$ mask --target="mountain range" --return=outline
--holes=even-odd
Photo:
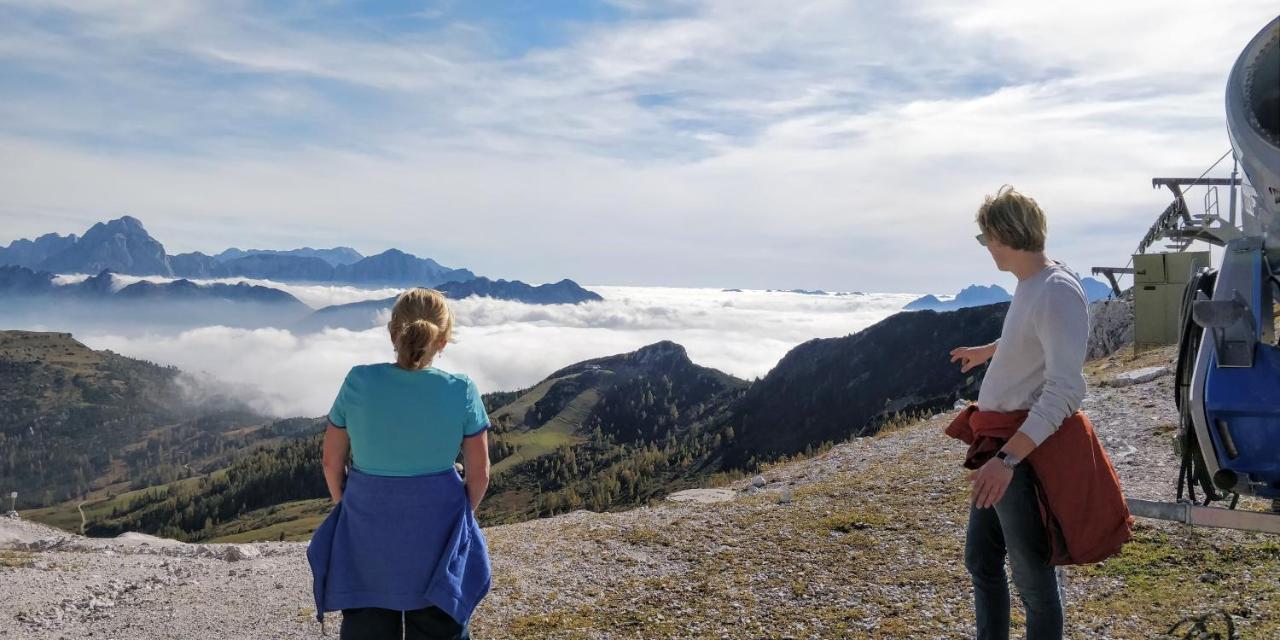
[[[905,305],[904,310],[909,311],[925,310],[940,311],[948,311],[979,306],[1008,302],[1012,300],[1012,295],[1005,289],[997,285],[984,286],[980,285],[972,285],[963,289],[950,300],[943,300],[931,294],[923,296]]]
[[[276,250],[251,250],[229,249],[213,256],[197,252],[169,255],[162,244],[151,236],[137,218],[125,217],[95,224],[83,236],[47,234],[34,240],[16,240],[6,247],[0,247],[0,265],[12,265],[57,273],[78,273],[97,274],[105,270],[128,275],[206,279],[244,277],[289,282],[335,283],[368,286],[430,286],[476,278],[470,270],[445,267],[428,258],[420,258],[394,248],[366,258],[351,248]]]
[[[494,281],[483,277],[463,282],[452,282],[434,287],[454,300],[477,296],[535,304],[571,304],[604,300],[601,296],[583,288],[571,280],[565,280],[555,283],[532,286],[522,282],[501,280]],[[336,305],[320,308],[291,327],[302,332],[317,331],[326,328],[343,328],[351,330],[363,330],[375,324],[375,319],[395,305],[396,297]]]
[[[313,310],[289,293],[273,288],[245,283],[195,283],[185,279],[163,282],[139,281],[128,284],[119,283],[112,272],[106,271],[77,282],[61,283],[53,273],[17,266],[0,266],[0,321],[11,326],[90,326],[103,330],[147,331],[151,329],[219,325],[250,328],[289,325],[310,314]]]
[[[366,329],[375,325],[378,314],[393,307],[396,297],[312,309],[284,290],[249,283],[195,282],[185,279],[161,282],[143,280],[124,285],[109,270],[79,281],[65,282],[53,273],[16,266],[0,266],[0,321],[11,326],[36,325],[83,326],[132,332],[158,328],[177,328],[216,325],[250,328],[275,327],[311,332],[329,328]],[[464,282],[447,282],[436,287],[454,299],[481,296],[534,304],[572,304],[603,299],[569,280],[534,287],[521,282],[478,278]]]
[[[963,289],[951,299],[943,300],[934,295],[925,295],[907,304],[903,309],[909,311],[922,310],[947,311],[978,306],[1007,302],[1012,300],[1012,295],[1002,287],[993,284],[988,286],[972,285]],[[1092,303],[1113,297],[1113,291],[1109,285],[1090,277],[1086,277],[1081,280],[1088,302]]]

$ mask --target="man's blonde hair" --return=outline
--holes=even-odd
[[[984,235],[1016,250],[1037,252],[1044,250],[1047,231],[1046,217],[1036,201],[1006,184],[1001,187],[996,194],[986,196],[985,201],[978,210],[976,218],[977,224]]]

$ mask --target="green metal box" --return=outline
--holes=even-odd
[[[1154,254],[1134,254],[1133,259],[1135,272],[1134,279],[1135,285],[1146,283],[1162,283],[1166,282],[1164,254],[1152,253]]]
[[[1172,283],[1186,283],[1195,272],[1210,265],[1210,253],[1206,251],[1200,252],[1181,252],[1164,254],[1165,268],[1165,282]]]
[[[1180,315],[1185,284],[1154,284],[1135,284],[1134,295],[1135,346],[1139,349],[1149,347],[1176,343],[1180,336]]]
[[[1138,283],[1134,288],[1134,345],[1139,348],[1167,344],[1171,342],[1166,323],[1164,319],[1166,304],[1164,297],[1163,285]]]

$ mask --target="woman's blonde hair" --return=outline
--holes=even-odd
[[[1002,186],[996,194],[986,196],[984,203],[978,210],[976,220],[982,233],[1013,249],[1034,252],[1044,250],[1047,231],[1047,223],[1043,211],[1034,199],[1019,192],[1010,185]]]
[[[388,327],[396,350],[398,367],[410,370],[420,370],[430,365],[443,343],[452,340],[453,317],[443,293],[432,289],[416,288],[401,293],[394,305]]]

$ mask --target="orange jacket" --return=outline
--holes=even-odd
[[[1087,417],[1080,411],[1067,418],[1060,428],[1027,457],[1037,481],[1041,512],[1050,540],[1052,565],[1060,565],[1096,563],[1118,553],[1123,545],[1131,539],[1132,520],[1116,474]],[[975,470],[987,462],[1017,431],[1027,416],[1027,411],[1005,413],[981,411],[976,405],[969,405],[946,429],[946,434],[970,445],[964,466]]]

